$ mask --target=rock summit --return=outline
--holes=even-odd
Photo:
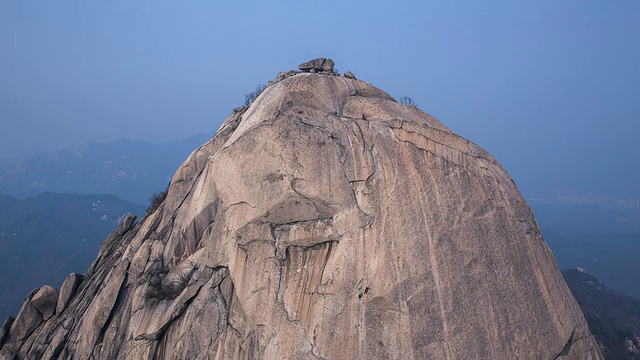
[[[9,319],[0,329],[0,359],[499,359],[601,359],[601,353],[538,228],[536,220],[509,175],[492,155],[415,107],[401,105],[384,91],[353,77],[331,76],[333,61],[316,58],[265,89],[250,106],[234,110],[211,140],[192,152],[172,178],[165,201],[153,212],[136,223],[131,215],[106,240],[86,275],[72,274],[60,291],[45,287],[30,294],[15,320]]]

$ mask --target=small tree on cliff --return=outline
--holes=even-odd
[[[399,102],[400,104],[414,107],[418,107],[417,105],[412,98],[405,96],[401,97],[400,96]]]
[[[245,95],[245,99],[244,106],[248,106],[265,90],[267,86],[264,84],[260,84],[256,87],[255,91],[253,91]]]
[[[166,198],[168,192],[169,186],[167,184],[167,188],[163,191],[153,193],[151,197],[149,198],[150,204],[146,211],[146,215],[148,215],[154,212],[162,203]]]

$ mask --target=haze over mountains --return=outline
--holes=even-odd
[[[46,154],[41,154],[8,166],[0,166],[0,190],[6,193],[2,198],[3,212],[9,214],[26,214],[36,209],[42,210],[27,220],[27,214],[17,221],[0,224],[0,230],[13,234],[12,242],[0,243],[0,260],[8,267],[3,273],[17,275],[0,279],[0,285],[10,294],[0,299],[0,316],[11,314],[15,315],[24,296],[29,290],[47,283],[58,287],[69,272],[84,272],[95,255],[102,241],[115,225],[114,218],[121,218],[125,212],[144,213],[144,207],[125,203],[114,196],[93,199],[101,206],[114,207],[120,209],[107,215],[108,221],[100,218],[101,224],[96,225],[95,218],[70,215],[86,207],[81,197],[70,194],[40,194],[47,191],[64,191],[88,194],[99,193],[112,193],[138,204],[146,204],[151,193],[162,190],[183,159],[194,149],[208,140],[209,136],[200,134],[186,139],[160,144],[153,144],[122,139],[113,143],[91,143]],[[585,268],[605,282],[609,287],[621,290],[640,299],[640,282],[636,274],[640,272],[637,247],[640,231],[640,203],[637,199],[609,194],[593,194],[570,191],[557,191],[542,196],[538,195],[526,197],[536,215],[544,236],[561,268]],[[46,235],[29,230],[37,223],[65,223],[61,218],[75,218],[78,232],[71,232],[60,226],[49,229]],[[52,201],[62,204],[63,210],[50,206]],[[24,200],[13,198],[7,194],[31,198]],[[611,355],[620,349],[610,350],[609,358],[616,358]],[[48,220],[43,213],[53,214]],[[32,259],[27,264],[19,259]],[[80,245],[74,239],[80,239],[84,243]]]
[[[590,273],[596,276],[611,288],[622,291],[640,300],[640,266],[638,259],[640,255],[640,209],[637,202],[630,199],[623,201],[609,195],[609,201],[585,201],[589,199],[596,200],[603,197],[590,196],[575,197],[559,196],[552,201],[529,201],[544,236],[561,268],[568,269],[577,267],[586,269]]]
[[[24,198],[37,195],[44,192],[88,194],[116,194],[123,199],[138,204],[147,204],[152,193],[164,189],[178,166],[191,151],[209,139],[210,135],[198,134],[187,138],[158,144],[124,139],[109,143],[88,142],[81,145],[47,153],[37,154],[28,158],[15,161],[10,165],[0,165],[0,191],[15,197]]]
[[[4,194],[0,195],[0,313],[2,319],[17,312],[25,297],[31,290],[44,284],[52,284],[58,288],[70,272],[85,272],[95,257],[104,239],[129,212],[143,215],[146,207],[125,201],[114,195],[87,195],[43,193],[23,200]]]
[[[123,139],[110,143],[100,143],[90,142],[74,147],[37,155],[0,167],[0,289],[0,319],[17,312],[27,292],[44,284],[50,284],[59,287],[70,272],[85,272],[95,257],[103,241],[127,213],[144,214],[151,194],[165,189],[171,177],[182,161],[196,148],[209,139],[208,135],[198,134],[187,138],[158,144]]]
[[[637,141],[640,133],[640,47],[632,45],[640,38],[640,1],[620,1],[444,2],[386,1],[362,2],[251,2],[196,2],[178,5],[173,1],[135,2],[118,0],[107,2],[44,2],[10,1],[0,3],[0,123],[0,175],[0,190],[19,201],[35,203],[43,187],[53,192],[116,193],[133,202],[147,205],[149,195],[166,187],[168,181],[186,155],[150,179],[145,177],[144,163],[157,161],[136,159],[137,165],[125,165],[133,153],[96,158],[77,170],[78,159],[69,155],[64,162],[3,161],[29,152],[93,140],[102,142],[124,137],[149,141],[175,139],[200,131],[213,132],[232,108],[242,104],[243,96],[286,66],[293,67],[302,59],[329,55],[338,61],[342,70],[349,69],[397,98],[410,95],[422,109],[443,120],[451,130],[483,147],[500,161],[533,209],[543,234],[561,268],[580,267],[597,276],[608,286],[640,297],[638,212],[631,206],[640,199]],[[11,232],[27,235],[31,225],[25,221]],[[13,190],[4,187],[2,178],[17,180]],[[345,41],[345,31],[357,34],[358,41]],[[32,254],[37,259],[39,248],[24,240]],[[32,174],[45,163],[50,174]],[[329,16],[299,16],[318,13],[328,8]],[[95,187],[75,191],[91,181]]]
[[[123,199],[138,204],[147,205],[151,194],[164,189],[173,173],[188,154],[211,137],[201,134],[184,139],[158,144],[132,141],[124,139],[111,143],[88,143],[46,154],[41,154],[16,162],[9,166],[0,166],[0,192],[19,198],[34,196],[46,191],[54,192],[86,194],[100,194],[113,193]],[[635,259],[640,255],[636,249],[640,239],[640,200],[612,194],[591,194],[558,191],[543,196],[524,193],[561,268],[582,267],[602,279],[609,287],[621,290],[640,299],[640,279],[632,274],[640,273],[640,263]],[[535,178],[527,181],[535,183]]]
[[[200,134],[184,139],[158,144],[132,141],[124,139],[111,143],[96,143],[92,142],[46,154],[41,154],[16,162],[9,166],[0,166],[0,191],[17,198],[36,196],[44,191],[86,194],[101,194],[112,193],[133,203],[147,205],[150,194],[160,191],[166,187],[169,178],[188,154],[207,140],[211,136]],[[589,194],[558,191],[543,198],[524,194],[535,214],[544,236],[561,268],[566,269],[580,267],[597,276],[611,288],[619,290],[640,299],[640,280],[635,274],[640,273],[637,245],[640,241],[640,207],[637,199],[605,194]],[[35,279],[25,283],[24,288],[34,288],[44,283]],[[86,260],[95,254],[98,245],[94,245],[83,255]],[[95,244],[101,242],[107,234],[106,230],[91,240]],[[17,307],[22,295],[17,295],[12,309]],[[79,266],[72,271],[84,272],[87,266]],[[127,211],[141,213],[132,209]],[[46,281],[53,284],[57,281]]]
[[[581,307],[592,331],[600,346],[606,359],[615,360],[636,360],[640,359],[640,300],[634,299],[623,293],[611,289],[594,276],[587,273],[582,269],[571,269],[563,271],[564,277]]]
[[[191,151],[210,137],[199,135],[180,141],[159,145],[123,140],[110,144],[100,144],[92,143],[46,155],[41,155],[20,163],[2,168],[0,183],[25,197],[44,189],[78,189],[88,193],[112,191],[122,196],[137,199],[139,203],[146,203],[150,193],[161,190],[167,184],[156,180],[164,178],[159,173],[172,172]],[[533,197],[529,199],[548,242],[555,254],[556,259],[563,268],[578,266],[586,267],[612,287],[622,289],[635,296],[637,280],[633,275],[636,271],[635,250],[640,220],[637,200],[609,195],[559,193],[545,198]],[[71,271],[84,271],[106,233],[98,231],[84,231],[91,240],[91,246],[80,247],[76,245],[54,264],[49,264],[57,270],[45,278],[37,277],[30,282],[16,280],[5,287],[19,293],[46,283],[57,285]],[[44,251],[51,254],[56,251],[47,252],[48,246],[57,247],[58,253],[65,250],[76,236],[62,231],[49,231],[46,246],[42,246],[41,238],[27,232],[23,244],[27,250],[19,250],[14,240],[13,246],[3,247],[7,254],[15,254],[20,251],[21,256],[45,259],[38,251]],[[12,213],[27,213],[25,204],[41,209],[53,201],[62,204],[76,204],[78,209],[85,207],[76,195],[45,194],[25,200],[18,200],[5,195],[4,202],[19,210],[7,210]],[[0,224],[0,230],[12,226],[21,230],[30,228],[28,222],[24,219],[13,224]],[[121,201],[114,196],[93,201],[100,205]],[[100,228],[89,220],[84,220],[79,216],[65,216],[92,227]],[[65,212],[50,207],[45,211],[64,217]],[[141,214],[144,207],[125,204],[129,208],[137,208],[132,211]],[[79,268],[57,267],[60,261],[69,263]],[[15,315],[15,300],[13,305],[1,304]],[[67,236],[62,243],[54,237],[58,232]],[[28,272],[17,268],[6,271],[19,274]],[[162,171],[150,171],[149,166],[154,166]],[[65,223],[56,218],[52,218],[47,221]],[[39,275],[48,272],[45,270],[38,270]],[[106,219],[101,216],[99,220],[104,223]],[[21,288],[15,288],[17,281]],[[114,216],[105,216],[111,220]]]

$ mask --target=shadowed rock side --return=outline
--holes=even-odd
[[[65,304],[46,321],[29,299],[11,326],[1,351],[3,358],[152,359],[601,359],[601,354],[538,229],[534,217],[510,177],[491,155],[472,143],[456,135],[437,120],[415,108],[401,105],[385,93],[365,82],[350,78],[299,72],[268,87],[249,108],[236,109],[210,141],[192,153],[173,177],[165,202],[153,213],[134,225],[132,218],[109,237],[88,273],[80,281],[71,298],[67,285]],[[20,319],[29,310],[29,319]]]

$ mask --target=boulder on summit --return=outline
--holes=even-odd
[[[334,64],[333,60],[324,58],[318,58],[301,64],[297,67],[303,72],[320,73],[333,73],[334,68]]]

